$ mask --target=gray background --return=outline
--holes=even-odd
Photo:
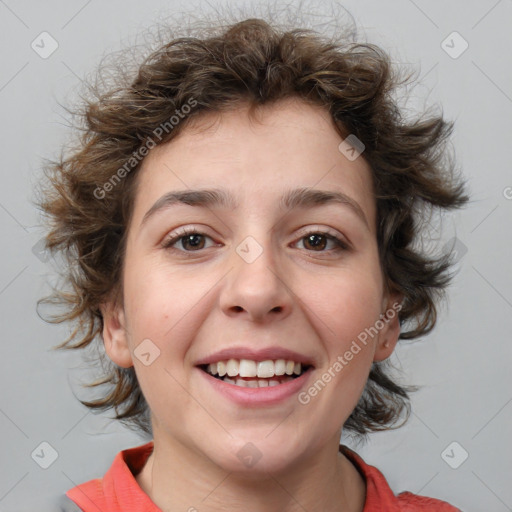
[[[439,101],[447,118],[456,121],[453,143],[459,163],[469,181],[473,201],[464,211],[445,217],[439,239],[442,245],[456,235],[459,252],[458,272],[434,332],[424,340],[400,346],[391,360],[404,372],[404,381],[424,386],[412,399],[413,413],[408,424],[399,430],[372,435],[367,445],[356,445],[350,439],[342,440],[384,473],[395,493],[404,490],[445,499],[466,511],[512,511],[511,372],[512,284],[511,259],[512,177],[510,155],[512,129],[511,0],[453,1],[400,0],[392,1],[344,1],[364,37],[390,51],[394,59],[417,68],[423,84],[415,89],[408,107],[413,111]],[[53,266],[36,249],[43,234],[39,214],[31,202],[44,158],[56,157],[67,136],[66,113],[58,104],[73,100],[83,77],[93,71],[103,55],[133,41],[133,36],[183,6],[178,1],[65,0],[44,1],[0,0],[0,41],[2,45],[0,87],[2,157],[0,197],[1,252],[0,257],[0,305],[2,361],[0,415],[1,443],[0,511],[50,511],[57,497],[76,484],[104,474],[117,451],[146,441],[103,416],[92,415],[74,398],[88,375],[79,355],[50,350],[68,334],[69,327],[46,325],[36,314],[35,302],[48,291],[47,282],[52,282]],[[60,47],[44,60],[30,46],[42,31],[49,32]],[[39,447],[45,441],[56,450],[57,459],[45,470],[38,465],[51,462],[51,450]],[[470,46],[456,58],[464,43],[453,32],[457,31]]]

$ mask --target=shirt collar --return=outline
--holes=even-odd
[[[116,456],[111,466],[102,479],[97,479],[76,487],[66,494],[78,504],[90,506],[91,502],[95,504],[99,510],[107,510],[111,512],[162,512],[141,488],[136,480],[135,476],[141,471],[154,448],[154,443],[151,441],[143,445],[121,451]],[[399,511],[398,501],[381,472],[376,468],[365,463],[359,455],[345,445],[340,445],[339,449],[350,461],[364,478],[366,485],[366,497],[363,512],[392,512]]]

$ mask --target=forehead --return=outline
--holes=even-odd
[[[374,224],[375,210],[371,169],[362,156],[352,161],[342,154],[338,147],[343,138],[336,128],[328,111],[320,106],[312,105],[300,99],[291,98],[261,106],[252,111],[247,103],[227,112],[206,112],[191,120],[174,139],[151,150],[139,170],[134,216],[140,219],[151,205],[167,191],[224,187],[230,189],[240,205],[252,202],[260,207],[269,207],[281,197],[283,191],[303,187],[342,192],[354,199],[365,213],[370,223]]]

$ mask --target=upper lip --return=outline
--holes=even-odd
[[[277,347],[269,347],[260,349],[256,349],[240,346],[242,347],[233,347],[220,350],[196,361],[195,365],[198,366],[233,359],[246,359],[255,361],[276,360],[280,359],[289,360],[306,365],[314,366],[313,362],[313,358],[285,348]]]

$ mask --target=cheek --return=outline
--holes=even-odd
[[[318,396],[317,407],[325,411],[324,415],[329,418],[330,424],[335,428],[344,423],[356,406],[364,390],[374,357],[374,348],[377,338],[368,334],[379,318],[381,299],[375,292],[376,288],[369,283],[363,286],[360,280],[352,284],[345,280],[340,280],[337,294],[332,294],[331,301],[326,301],[328,308],[323,310],[322,336],[327,359],[310,388],[306,391],[311,397]]]
[[[133,357],[136,374],[145,395],[152,408],[160,402],[162,397],[161,391],[166,389],[166,404],[173,397],[179,397],[182,390],[178,382],[183,382],[187,353],[207,312],[207,292],[215,283],[210,276],[206,281],[196,274],[181,270],[171,272],[164,265],[147,263],[139,265],[132,261],[125,275],[125,306],[127,314],[127,325],[128,341]]]
[[[344,424],[356,406],[364,390],[373,359],[375,339],[368,335],[367,331],[379,318],[382,299],[378,279],[365,278],[354,271],[349,276],[340,276],[336,279],[330,279],[330,291],[327,300],[318,296],[317,301],[315,326],[322,341],[326,356],[326,360],[308,387],[298,397],[300,403],[310,407],[311,414],[319,418],[323,418],[318,427],[333,433]]]
[[[131,332],[139,337],[149,337],[167,345],[169,339],[176,338],[181,339],[182,335],[176,335],[181,329],[180,324],[187,315],[196,313],[211,284],[205,283],[200,275],[180,270],[171,271],[162,264],[143,263],[144,265],[133,264],[125,276],[125,296],[127,300],[127,309],[130,320]]]
[[[374,264],[357,268],[353,267],[335,276],[324,277],[325,281],[317,282],[317,293],[309,299],[310,309],[316,313],[315,325],[322,340],[327,357],[326,363],[321,372],[320,378],[333,384],[328,384],[335,400],[343,410],[352,410],[364,388],[373,361],[375,344],[378,338],[375,326],[380,317],[382,305],[382,281],[379,267]]]
[[[322,330],[327,335],[323,338],[329,342],[330,353],[334,348],[344,352],[350,345],[351,341],[356,338],[368,328],[374,325],[381,313],[383,292],[379,270],[371,267],[365,267],[359,268],[351,267],[339,273],[323,277],[315,280],[317,293],[309,297],[309,302],[317,315],[322,320],[323,326]]]

